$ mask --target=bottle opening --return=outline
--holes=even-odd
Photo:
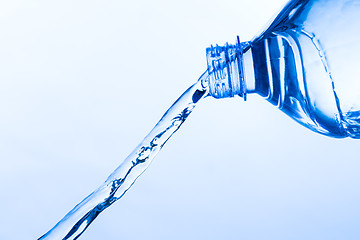
[[[246,42],[241,44],[238,36],[236,45],[229,45],[227,42],[225,46],[212,46],[206,49],[207,60],[209,77],[209,95],[210,95],[216,98],[224,98],[233,97],[238,94],[246,100],[246,89],[243,72],[243,58],[242,56],[244,47],[250,43]]]

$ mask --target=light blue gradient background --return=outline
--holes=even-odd
[[[205,48],[214,43],[234,42],[237,34],[244,40],[250,40],[284,4],[284,1],[248,0],[123,1],[25,1],[13,0],[0,2],[0,187],[1,195],[0,236],[2,240],[35,239],[47,231],[71,209],[105,180],[110,174],[143,138],[177,97],[206,69]],[[247,103],[239,98],[222,100],[208,99],[203,101],[155,159],[148,170],[124,197],[100,215],[80,239],[96,240],[101,239],[182,239],[241,239],[245,240],[292,239],[360,239],[360,177],[359,140],[344,140],[332,139],[313,133],[296,123],[258,96],[249,96]]]

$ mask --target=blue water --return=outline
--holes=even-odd
[[[156,125],[146,137],[97,190],[92,193],[76,206],[48,232],[38,239],[40,240],[49,239],[78,239],[80,235],[84,232],[100,213],[122,197],[133,184],[136,180],[148,167],[153,159],[171,137],[180,127],[192,112],[198,102],[208,95],[208,89],[206,83],[207,73],[204,73],[197,82],[185,91],[167,111]]]

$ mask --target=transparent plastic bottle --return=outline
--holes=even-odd
[[[360,0],[293,0],[288,3],[275,18],[266,30],[249,42],[238,42],[234,45],[230,45],[211,47],[207,49],[210,95],[216,98],[232,97],[238,94],[246,99],[246,94],[257,93],[301,124],[314,131],[329,136],[339,138],[347,137],[360,138]]]

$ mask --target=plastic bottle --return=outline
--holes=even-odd
[[[238,94],[246,99],[246,94],[257,93],[301,124],[314,131],[329,136],[339,138],[347,137],[360,138],[360,0],[295,0],[289,2],[275,18],[266,30],[249,42],[240,42],[238,37],[237,45],[230,45],[211,47],[207,49],[210,95],[216,98],[232,97]]]

